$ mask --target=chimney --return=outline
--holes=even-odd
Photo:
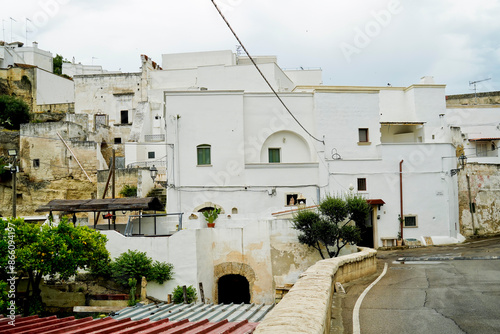
[[[38,48],[38,42],[34,41],[33,43],[32,41],[33,48]]]
[[[435,84],[434,77],[432,76],[423,76],[420,81],[421,84]]]

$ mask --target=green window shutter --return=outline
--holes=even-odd
[[[198,146],[197,149],[197,164],[200,165],[210,165],[211,163],[210,150],[210,146],[204,145],[202,146]]]
[[[269,151],[269,163],[280,163],[280,148],[269,148],[268,153]]]

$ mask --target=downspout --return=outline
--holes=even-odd
[[[403,239],[403,218],[404,220],[403,211],[403,192],[402,173],[402,165],[404,160],[401,160],[399,164],[399,168],[400,184],[400,234],[402,241]]]
[[[474,212],[473,208],[471,192],[470,181],[470,176],[468,173],[466,174],[468,193],[469,205],[469,209],[471,214],[472,230],[474,236],[476,233],[474,218]]]

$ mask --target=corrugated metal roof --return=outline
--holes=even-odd
[[[79,334],[121,334],[128,333],[147,334],[151,333],[161,334],[220,333],[237,334],[252,333],[259,323],[274,305],[235,304],[161,304],[139,305],[128,307],[105,319],[94,319],[90,316],[79,320],[72,317],[58,318],[54,316],[42,318],[35,316],[24,317],[16,316],[15,327],[8,323],[12,320],[8,318],[0,318],[0,333],[25,334],[29,333],[46,334],[64,333]]]
[[[207,319],[212,322],[227,320],[230,322],[246,321],[253,322],[259,322],[272,309],[274,305],[257,304],[220,304],[216,305],[212,304],[171,304],[162,303],[158,304],[152,304],[146,305],[138,304],[132,307],[128,307],[120,311],[116,312],[111,316],[115,319],[131,318],[133,320],[138,320],[148,318],[153,321],[168,319],[171,321],[178,321],[187,319],[190,321],[197,321]]]
[[[226,320],[215,322],[204,320],[193,322],[187,320],[175,321],[170,321],[166,319],[158,321],[150,321],[149,319],[133,320],[129,318],[118,320],[109,317],[102,319],[93,319],[89,317],[81,319],[74,319],[74,317],[58,318],[54,316],[43,318],[37,316],[21,318],[17,316],[14,327],[9,324],[10,319],[6,318],[0,320],[0,332],[7,334],[26,334],[30,333],[45,334],[54,334],[58,333],[71,334],[179,334],[201,333],[210,334],[220,333],[237,334],[252,333],[259,323],[251,323],[246,320],[238,322],[230,322]]]
[[[39,207],[36,212],[62,211],[67,212],[96,212],[109,211],[132,210],[165,210],[158,198],[154,197],[147,197],[145,198],[132,198],[98,199],[76,200],[53,200],[46,204]]]

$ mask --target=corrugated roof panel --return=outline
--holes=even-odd
[[[133,307],[128,307],[116,313],[112,316],[102,319],[93,319],[89,317],[81,319],[75,319],[74,317],[58,318],[54,316],[43,318],[37,316],[23,317],[16,317],[15,328],[8,324],[10,318],[0,318],[0,333],[11,333],[15,334],[26,333],[51,334],[61,333],[68,334],[148,334],[203,333],[207,334],[226,333],[253,333],[259,322],[275,305],[235,304],[157,304],[143,305],[139,303]]]
[[[56,333],[75,334],[79,333],[92,334],[166,334],[189,334],[193,333],[214,334],[226,333],[231,334],[236,333],[240,334],[247,333],[252,333],[259,323],[245,321],[235,322],[229,322],[227,319],[219,322],[210,322],[206,319],[201,321],[191,322],[186,319],[179,321],[169,321],[168,319],[157,321],[151,321],[146,318],[138,321],[134,321],[129,318],[118,320],[112,318],[98,319],[93,319],[85,318],[76,320],[72,317],[57,319],[53,317],[43,318],[39,318],[35,316],[28,319],[17,317],[15,328],[8,324],[9,328],[1,331],[1,333],[11,333],[15,334],[24,333],[51,334]],[[59,320],[57,329],[47,329],[55,324],[47,325],[48,322],[53,323],[54,320]],[[7,321],[0,321],[0,325],[4,325]]]

